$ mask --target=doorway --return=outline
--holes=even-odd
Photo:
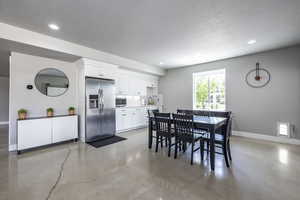
[[[8,151],[9,141],[9,129],[8,131],[9,123],[9,62],[10,52],[2,51],[0,51],[0,153],[6,152]]]

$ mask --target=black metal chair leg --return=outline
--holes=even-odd
[[[225,161],[227,168],[229,168],[230,167],[228,158],[227,145],[225,144],[223,144],[223,148],[222,146]]]
[[[166,148],[168,145],[168,141],[169,140],[165,139],[165,144]]]
[[[183,142],[179,141],[179,151],[182,151],[182,143]]]
[[[194,149],[194,141],[192,142],[191,153],[191,165],[193,165]]]
[[[174,159],[178,158],[177,157],[178,147],[178,142],[176,138],[175,139],[175,150]]]
[[[185,154],[187,147],[187,143],[185,142],[183,142],[183,151]]]
[[[157,136],[156,139],[156,147],[155,152],[158,152],[159,138],[159,136]]]
[[[199,140],[200,144],[200,149],[201,161],[205,160],[204,159],[204,141],[203,140]]]
[[[171,142],[172,144],[171,139],[169,136],[168,141],[169,144],[168,149],[168,157],[170,157],[171,153],[171,144],[172,146]]]
[[[228,139],[227,150],[228,148],[228,153],[230,161],[232,161],[231,151],[230,142]]]
[[[210,150],[210,145],[208,140],[207,142],[207,157],[208,157]]]
[[[161,136],[160,139],[161,148],[163,148],[163,136]]]

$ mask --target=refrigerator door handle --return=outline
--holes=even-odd
[[[99,104],[99,111],[100,113],[103,112],[104,105],[103,94],[103,90],[101,89],[98,90]]]

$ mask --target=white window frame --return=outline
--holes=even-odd
[[[193,110],[202,110],[198,108],[196,108],[195,104],[196,106],[196,99],[195,86],[196,86],[195,82],[196,78],[194,78],[200,74],[203,75],[207,75],[214,74],[218,72],[223,72],[224,74],[224,78],[225,94],[225,99],[224,110],[226,110],[227,104],[226,106],[227,100],[227,94],[226,89],[227,91],[226,82],[226,68],[220,68],[222,69],[217,69],[205,71],[194,72],[192,75],[193,83],[192,91],[193,97]],[[221,110],[217,110],[219,111],[223,111],[223,109],[219,109]],[[206,110],[210,110],[212,109],[208,109]]]

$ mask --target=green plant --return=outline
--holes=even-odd
[[[28,111],[24,109],[20,109],[19,111],[18,109],[18,114],[26,114],[27,112]]]
[[[69,107],[69,109],[67,110],[71,111],[75,111],[75,107]]]
[[[52,108],[47,108],[47,112],[54,112],[54,109]]]

